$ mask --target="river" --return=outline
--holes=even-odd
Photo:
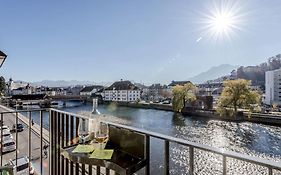
[[[281,127],[247,122],[231,122],[201,118],[193,116],[184,116],[165,111],[150,109],[144,109],[124,107],[118,107],[110,105],[99,105],[98,110],[103,114],[109,114],[116,117],[110,119],[114,122],[132,126],[184,139],[190,141],[237,152],[265,159],[281,162]],[[196,174],[222,174],[221,156],[196,150],[195,151],[195,166]],[[188,149],[175,144],[171,144],[170,149],[171,158],[172,160],[170,164],[171,168],[171,174],[185,174],[188,170]],[[152,139],[151,153],[152,169],[151,167],[152,174],[162,174],[163,170],[163,142],[157,139]],[[231,167],[228,170],[228,174],[267,174],[266,170],[257,166],[253,166],[233,159],[228,159],[227,165]],[[93,107],[89,104],[86,105],[63,108],[59,108],[62,110],[75,113],[90,112]],[[34,120],[37,122],[38,120],[35,116]]]

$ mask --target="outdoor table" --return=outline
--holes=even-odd
[[[61,149],[61,155],[62,155],[67,159],[73,162],[74,163],[79,163],[88,165],[104,167],[111,170],[115,171],[115,173],[122,175],[130,175],[136,172],[142,168],[147,165],[147,160],[138,157],[133,155],[114,147],[113,145],[107,144],[106,143],[105,149],[113,149],[114,151],[111,158],[107,160],[103,159],[90,158],[90,154],[86,153],[75,153],[71,152],[76,148],[77,144],[62,148]]]

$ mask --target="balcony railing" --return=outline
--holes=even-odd
[[[25,123],[28,129],[25,133],[20,133],[16,130],[14,134],[15,138],[16,146],[17,151],[5,154],[1,154],[1,167],[8,161],[6,158],[14,156],[15,160],[25,154],[33,163],[37,174],[69,175],[78,174],[87,175],[98,174],[115,174],[114,171],[102,167],[72,162],[61,155],[60,148],[70,146],[76,143],[78,124],[83,120],[87,119],[87,117],[80,115],[62,111],[55,109],[42,109],[38,110],[6,111],[0,113],[1,117],[1,121],[17,124],[21,121],[21,123]],[[199,166],[201,165],[196,163],[195,152],[199,150],[218,155],[221,157],[221,162],[222,166],[221,173],[224,175],[228,174],[231,165],[227,164],[228,159],[235,159],[260,166],[267,169],[267,175],[279,174],[281,170],[281,163],[266,160],[238,153],[191,142],[182,139],[169,136],[132,127],[114,123],[106,122],[113,127],[120,128],[132,132],[144,135],[146,139],[145,150],[147,165],[140,173],[150,174],[151,156],[151,139],[159,139],[163,141],[164,169],[164,174],[170,174],[171,156],[172,152],[170,152],[171,144],[175,143],[185,147],[188,151],[188,172],[185,174],[197,174],[195,166]],[[44,158],[43,148],[45,144],[49,144],[48,159]],[[39,122],[32,125],[33,115],[39,115]],[[18,143],[23,134],[26,134],[25,143]],[[3,130],[1,130],[1,140],[3,140]],[[27,149],[22,145],[27,144]],[[27,116],[23,116],[22,114],[28,114]],[[1,146],[1,153],[3,150]]]

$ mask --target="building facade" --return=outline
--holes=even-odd
[[[269,105],[276,104],[281,105],[281,69],[276,69],[278,70],[268,71],[265,74],[265,103]]]
[[[145,88],[146,89],[141,89],[143,90],[142,95],[142,100],[155,102],[156,101],[160,101],[164,100],[168,98],[171,99],[172,97],[172,93],[168,87],[167,85],[162,85],[158,83],[159,84],[152,84],[152,85]]]
[[[103,100],[106,101],[115,101],[128,102],[132,102],[139,101],[141,96],[141,90],[136,86],[129,81],[121,81],[123,80],[115,82],[113,84],[104,90],[103,94]]]

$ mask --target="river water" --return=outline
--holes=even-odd
[[[124,107],[118,107],[110,105],[99,105],[98,110],[103,114],[108,114],[114,116],[107,119],[114,122],[132,126],[184,139],[190,141],[237,152],[265,159],[276,161],[281,163],[281,127],[247,122],[231,122],[208,119],[191,116],[184,116],[165,111],[150,109],[144,109]],[[222,174],[222,157],[218,155],[209,153],[195,149],[195,174]],[[188,170],[188,149],[176,144],[170,144],[170,151],[171,160],[170,164],[171,174],[187,174]],[[267,174],[267,169],[257,166],[232,159],[227,159],[228,174]],[[152,174],[163,174],[163,141],[156,139],[152,139],[151,144],[151,170]],[[80,106],[61,108],[61,110],[75,113],[90,112],[92,108],[90,104]],[[34,121],[39,121],[35,116]],[[281,174],[279,171],[274,174]]]

